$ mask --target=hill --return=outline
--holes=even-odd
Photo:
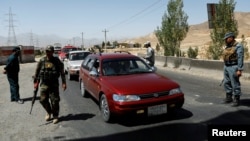
[[[205,22],[200,24],[192,25],[190,26],[189,31],[186,37],[182,42],[181,45],[181,49],[184,50],[185,50],[190,47],[203,47],[205,46],[211,41],[210,36],[210,30],[208,27],[208,23],[207,21]],[[242,36],[244,34],[248,41],[248,46],[249,48],[250,32],[250,12],[235,12],[235,19],[237,20],[238,24],[238,26],[239,34],[237,38],[241,38],[241,34]],[[140,37],[127,40],[124,42],[134,42],[143,43],[147,41],[151,41],[152,45],[154,46],[156,45],[158,41],[154,33],[153,33],[148,34],[148,35]]]

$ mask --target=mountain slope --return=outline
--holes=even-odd
[[[189,31],[185,39],[182,41],[181,46],[182,49],[186,49],[190,47],[195,47],[195,46],[199,47],[207,45],[211,40],[210,37],[210,30],[212,30],[208,28],[208,22],[204,22],[204,23],[193,25],[190,26]],[[241,35],[244,34],[248,41],[249,39],[250,41],[250,12],[235,12],[235,19],[237,20],[238,24],[238,26],[239,34],[237,38],[241,38]],[[152,45],[154,46],[156,45],[158,41],[154,33],[151,33],[151,34],[144,36],[124,41],[127,42],[134,42],[143,43],[147,41],[151,41]]]

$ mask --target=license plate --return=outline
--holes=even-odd
[[[148,116],[160,115],[163,114],[167,113],[167,104],[161,104],[163,105],[159,105],[148,107]]]

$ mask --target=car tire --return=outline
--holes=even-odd
[[[111,115],[107,99],[105,94],[102,94],[101,96],[99,106],[100,104],[100,109],[102,117],[105,122],[110,122],[111,120]]]
[[[81,94],[83,97],[87,97],[87,91],[85,90],[85,86],[83,81],[81,79],[80,81],[80,88]]]

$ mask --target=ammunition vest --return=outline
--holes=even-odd
[[[223,58],[224,62],[237,62],[237,55],[236,48],[237,42],[235,42],[232,47],[229,47],[225,48],[222,55],[223,55]]]
[[[42,58],[41,63],[41,68],[39,76],[43,83],[44,82],[53,82],[58,81],[58,79],[60,75],[60,61],[59,59],[55,57],[50,60],[47,60],[46,57],[44,58]]]

